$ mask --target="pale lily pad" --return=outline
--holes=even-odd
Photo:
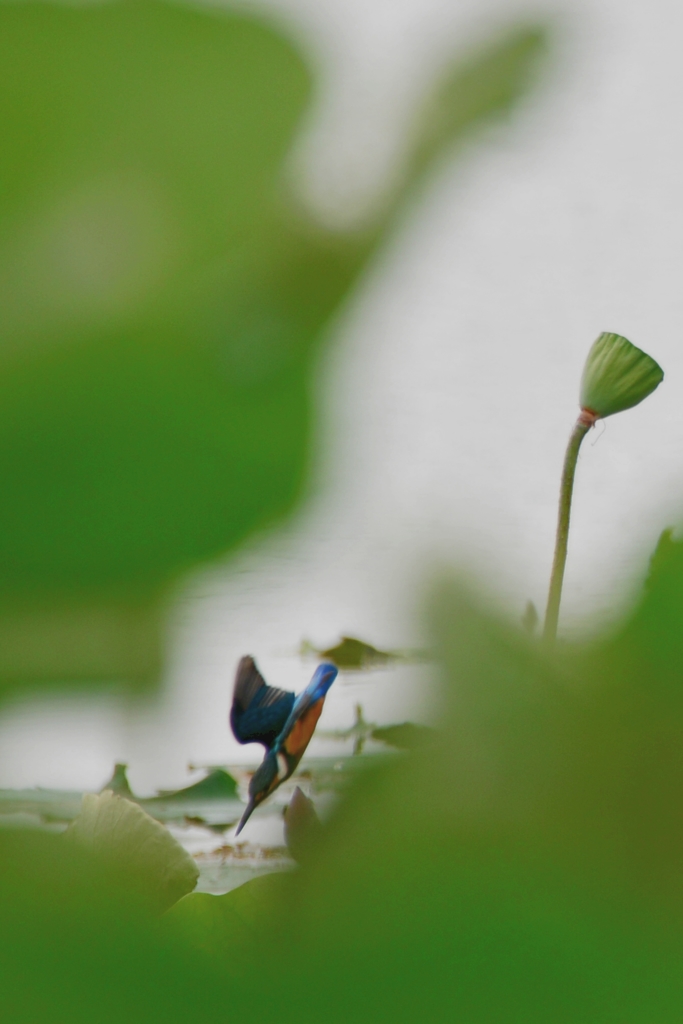
[[[115,870],[117,878],[132,895],[143,900],[153,910],[161,913],[194,889],[200,873],[193,859],[171,835],[167,829],[136,804],[109,791],[100,794],[84,794],[81,812],[64,833],[64,841],[73,842],[91,851]]]

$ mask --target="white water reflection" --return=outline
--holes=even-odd
[[[318,494],[288,527],[190,584],[179,605],[163,708],[115,710],[89,702],[89,723],[63,734],[63,718],[50,704],[8,713],[0,728],[0,784],[66,786],[69,760],[79,750],[81,786],[102,784],[114,758],[129,761],[132,785],[142,791],[185,783],[187,763],[231,762],[245,756],[228,734],[226,719],[232,671],[240,654],[252,652],[274,684],[300,689],[310,669],[293,655],[303,636],[327,645],[345,631],[384,647],[424,644],[419,617],[425,567],[450,563],[484,578],[513,615],[520,615],[529,597],[542,608],[551,555],[560,464],[573,418],[583,357],[600,330],[618,331],[649,351],[667,371],[664,385],[640,408],[610,420],[597,445],[585,444],[579,468],[564,604],[564,629],[591,629],[628,603],[658,535],[683,509],[683,346],[683,190],[683,127],[679,113],[683,74],[678,52],[683,10],[671,0],[583,0],[565,19],[561,5],[549,0],[534,9],[561,15],[559,58],[546,88],[521,110],[512,125],[490,131],[456,163],[445,163],[335,328],[316,388],[320,429]],[[336,167],[325,213],[327,219],[358,216],[397,146],[403,116],[444,52],[523,8],[514,2],[451,4],[411,0],[357,4],[350,0],[270,0],[270,6],[291,13],[332,69],[303,154],[315,203],[321,209],[328,169]],[[422,666],[375,673],[362,685],[341,681],[331,690],[322,727],[350,725],[354,703],[361,698],[367,719],[398,721],[420,714],[430,672]],[[311,752],[330,748],[318,739]]]

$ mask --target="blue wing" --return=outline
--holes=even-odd
[[[282,749],[297,722],[301,720],[312,707],[325,698],[338,673],[337,667],[329,663],[323,663],[316,670],[309,684],[296,698],[280,733],[277,737],[273,747],[276,751]]]
[[[274,745],[294,707],[296,697],[293,693],[268,686],[258,670],[252,656],[245,656],[240,661],[236,673],[230,719],[232,731],[239,743],[260,742],[268,749]]]

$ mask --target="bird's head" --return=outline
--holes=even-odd
[[[325,696],[338,674],[338,669],[333,663],[325,662],[318,666],[313,677],[312,683],[315,687],[315,693],[321,696]]]
[[[273,751],[269,751],[260,765],[251,778],[249,785],[249,797],[247,806],[243,814],[235,834],[239,834],[254,810],[277,786],[281,780],[281,766],[276,755]]]

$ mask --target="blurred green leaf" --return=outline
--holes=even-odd
[[[683,541],[674,539],[672,529],[664,530],[651,560],[650,571],[642,597],[634,613],[614,642],[607,645],[608,654],[617,659],[622,672],[632,678],[635,686],[639,686],[644,679],[649,679],[652,699],[660,694],[667,706],[671,701],[683,699],[681,680],[683,676]]]
[[[6,498],[0,511],[0,677],[7,685],[33,680],[149,679],[159,667],[158,608],[178,574],[221,553],[292,508],[305,473],[309,426],[308,371],[327,324],[394,220],[395,201],[362,236],[335,236],[307,223],[286,203],[281,169],[309,93],[309,77],[292,48],[271,30],[247,18],[138,1],[86,8],[25,4],[0,6],[0,98],[6,145],[0,155],[0,393],[0,461]],[[561,665],[543,659],[529,641],[446,587],[433,612],[445,678],[439,728],[416,750],[360,773],[299,871],[257,879],[222,898],[193,893],[154,924],[157,887],[166,894],[167,839],[154,830],[158,859],[141,857],[131,835],[161,828],[120,797],[99,797],[74,830],[91,838],[84,846],[56,837],[0,834],[0,1016],[15,1024],[34,1021],[145,1024],[255,1017],[279,1022],[440,1020],[672,1022],[680,1017],[680,728],[671,687],[651,697],[670,666],[651,657],[652,625],[635,619],[613,646],[564,653]],[[531,29],[511,34],[448,75],[418,132],[400,198],[438,155],[486,116],[506,114],[528,86],[544,37]],[[120,846],[112,822],[100,822],[101,800],[138,818]],[[625,649],[650,666],[654,677],[638,678],[626,670]],[[670,623],[681,611],[672,596]]]
[[[195,892],[185,897],[166,913],[162,922],[164,929],[188,942],[190,946],[219,959],[233,973],[236,966],[246,972],[252,970],[258,959],[261,933],[269,928],[286,906],[291,883],[288,872],[276,872],[257,877],[221,896]]]
[[[683,910],[680,871],[683,837],[677,794],[683,782],[683,759],[672,743],[662,746],[648,714],[648,680],[640,680],[640,699],[603,663],[603,675],[588,671],[595,652],[571,649],[552,661],[522,634],[482,611],[456,588],[445,587],[433,606],[444,677],[440,727],[425,746],[366,775],[326,826],[318,860],[295,874],[285,932],[275,918],[260,936],[259,955],[270,963],[271,985],[259,993],[264,1019],[409,1021],[415,1018],[490,1021],[675,1021],[683,992],[678,965],[683,944]],[[305,985],[306,1003],[282,1000],[281,992]],[[681,721],[672,702],[671,736],[681,749]],[[283,934],[297,939],[284,949]]]
[[[309,77],[299,58],[278,35],[249,18],[198,12],[145,0],[79,8],[38,4],[3,4],[0,8],[0,107],[5,128],[0,164],[0,321],[0,469],[7,498],[0,513],[0,633],[17,639],[1,645],[0,672],[6,678],[149,677],[159,670],[159,642],[155,608],[165,587],[184,569],[218,554],[289,507],[301,486],[308,427],[305,366],[312,339],[289,287],[302,251],[310,246],[281,203],[281,165],[309,94]]]
[[[186,942],[176,942],[171,935],[161,942],[157,926],[117,874],[86,850],[64,842],[63,837],[20,832],[0,834],[0,905],[3,911],[0,932],[0,1019],[15,1024],[33,1024],[44,1019],[59,1024],[144,1022],[148,1024],[184,1024],[188,1021],[220,1020],[231,994],[219,972]]]
[[[411,164],[411,174],[416,177],[442,152],[444,147],[465,136],[482,119],[507,117],[520,98],[535,84],[540,62],[546,52],[547,38],[545,30],[537,25],[517,26],[485,49],[466,55],[458,65],[449,69],[425,107],[416,131],[416,143]]]
[[[271,912],[256,920],[234,989],[232,1012],[248,1014],[257,988],[262,1020],[409,1022],[419,1013],[429,1020],[613,1022],[677,1021],[683,989],[679,967],[683,945],[682,822],[678,798],[683,780],[682,725],[675,695],[669,698],[670,743],[662,745],[659,729],[661,693],[653,698],[651,680],[624,678],[608,648],[567,649],[555,660],[521,633],[480,610],[458,588],[443,587],[432,607],[444,678],[439,730],[419,750],[384,763],[359,778],[318,839],[317,856],[283,882],[285,899],[274,899]],[[232,918],[222,919],[215,941],[209,928],[199,931],[215,954],[239,943],[240,929]]]
[[[298,870],[255,880],[221,898],[196,893],[182,900],[152,928],[111,880],[104,883],[87,861],[67,862],[50,847],[0,837],[0,901],[7,932],[0,931],[1,999],[14,1010],[10,1020],[89,1020],[80,991],[70,996],[78,978],[88,998],[105,1001],[101,1020],[210,1020],[217,1014],[282,1022],[413,1022],[418,1013],[430,1020],[648,1024],[678,1021],[683,993],[680,964],[683,945],[682,818],[683,728],[679,695],[652,674],[640,677],[623,671],[624,648],[637,653],[639,609],[617,639],[549,654],[521,631],[498,620],[452,584],[440,588],[431,608],[436,647],[442,665],[439,726],[419,748],[355,774],[353,785],[316,838],[315,849]]]
[[[393,221],[396,204],[437,154],[480,119],[507,109],[524,92],[543,46],[543,34],[533,28],[497,41],[450,78],[421,128],[401,192],[369,231],[335,235],[309,222],[287,199],[282,168],[312,91],[309,73],[290,43],[266,25],[241,14],[192,10],[151,0],[123,0],[91,7],[12,2],[0,5],[0,116],[4,127],[0,159],[0,471],[4,498],[0,511],[0,684],[111,679],[142,683],[159,675],[162,604],[180,573],[217,556],[289,511],[300,494],[306,471],[310,427],[309,372],[327,325]]]

